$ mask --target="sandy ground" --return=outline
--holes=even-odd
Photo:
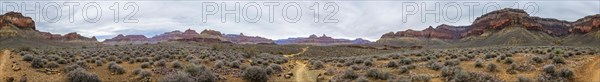
[[[0,74],[6,74],[4,72],[4,68],[6,68],[6,64],[8,61],[9,57],[8,56],[10,55],[10,51],[6,50],[2,50],[2,54],[0,54]]]
[[[9,58],[10,52],[9,50],[2,50],[2,53],[0,55],[0,74],[7,74],[3,71],[5,71],[4,68],[8,67],[6,66],[9,61],[8,62]]]
[[[598,82],[600,82],[600,65],[598,65],[600,62],[600,56],[597,56],[595,57],[581,68],[579,69],[580,75],[582,75],[580,79],[578,80],[581,81]]]
[[[294,78],[294,82],[315,82],[315,80],[313,80],[307,79],[311,76],[307,74],[306,74],[308,69],[306,64],[300,61],[297,61],[295,62],[296,66],[295,65],[293,70]]]

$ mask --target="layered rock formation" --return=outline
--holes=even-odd
[[[113,41],[117,42],[126,41],[149,41],[149,40],[146,36],[142,35],[127,35],[125,36],[121,34],[120,34],[115,37],[111,39],[107,39],[104,41]]]
[[[97,42],[96,38],[94,37],[90,38],[82,36],[79,34],[75,32],[70,33],[63,35],[57,34],[53,34],[49,32],[43,32],[36,30],[35,22],[31,19],[33,18],[23,16],[21,13],[15,12],[9,12],[2,15],[0,15],[1,20],[0,23],[0,38],[14,39],[18,38],[33,39],[40,39],[57,41],[74,42]]]
[[[227,39],[233,43],[238,44],[274,44],[274,41],[270,39],[265,38],[258,36],[247,36],[242,33],[239,34],[227,34],[223,36],[227,38]]]
[[[598,30],[600,26],[600,14],[596,14],[598,15],[587,16],[572,23],[573,28],[569,30],[569,32],[576,33],[586,33],[595,31],[599,31]]]
[[[14,25],[14,26],[19,28],[20,29],[32,30],[36,30],[34,21],[33,21],[31,17],[26,17],[21,14],[22,13],[14,12],[9,12],[2,15],[0,15],[0,19],[1,17],[2,21],[0,21],[0,26],[10,25]]]
[[[564,43],[563,39],[578,35],[597,31],[600,24],[600,15],[587,16],[574,22],[570,22],[566,21],[549,18],[543,18],[531,16],[523,10],[506,8],[504,9],[493,11],[476,18],[472,24],[468,26],[460,26],[440,25],[434,28],[430,26],[429,28],[420,31],[410,30],[386,33],[376,42],[380,43],[393,44],[398,44],[411,46],[418,45],[426,45],[430,46],[445,45],[443,46],[452,45],[456,46],[473,45],[511,45],[515,44],[518,45],[522,44],[533,45],[560,45],[560,43]]]
[[[202,42],[215,43],[219,43],[223,42],[228,43],[229,41],[223,37],[222,38],[222,34],[220,34],[220,32],[213,30],[204,30],[200,33],[198,33],[194,30],[190,29],[188,29],[183,32],[179,31],[166,32],[162,34],[157,35],[151,38],[148,38],[143,35],[123,35],[121,34],[113,38],[105,40],[104,43],[107,44],[134,44],[151,43],[166,42],[171,41],[192,42]]]
[[[96,38],[94,35],[92,38],[88,38],[81,35],[75,32],[73,32],[63,35],[65,36],[58,34],[53,34],[49,32],[39,32],[43,37],[43,38],[51,40],[55,40],[70,41],[90,41],[94,42],[98,40]]]
[[[321,36],[320,37],[313,34],[308,37],[292,38],[277,40],[275,42],[276,44],[281,45],[295,44],[304,45],[317,45],[321,46],[326,45],[341,45],[358,44],[363,44],[371,42],[360,38],[354,40],[342,39],[335,39],[324,34]]]

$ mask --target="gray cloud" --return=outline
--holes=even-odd
[[[77,32],[85,36],[97,36],[101,40],[114,37],[118,34],[142,34],[148,37],[175,30],[184,30],[190,28],[200,31],[204,29],[211,29],[218,30],[224,33],[232,34],[243,33],[247,35],[261,36],[273,39],[284,39],[290,37],[306,37],[311,34],[315,34],[319,35],[324,34],[338,38],[363,38],[371,40],[377,40],[384,33],[410,29],[420,30],[430,26],[436,26],[441,24],[458,25],[469,25],[474,18],[469,18],[469,14],[464,3],[472,2],[474,1],[438,1],[440,4],[438,10],[444,11],[444,5],[450,3],[458,3],[461,8],[460,17],[458,22],[448,22],[443,19],[440,22],[428,21],[433,19],[429,15],[426,22],[421,22],[421,14],[409,16],[406,23],[402,22],[402,3],[414,1],[334,1],[339,7],[339,11],[334,17],[340,22],[334,23],[313,22],[314,14],[309,8],[316,2],[320,4],[321,13],[318,14],[321,19],[328,14],[323,8],[325,1],[296,1],[302,9],[302,19],[296,23],[290,23],[285,21],[282,16],[282,6],[291,1],[279,1],[280,5],[275,10],[274,23],[269,23],[267,17],[269,12],[266,6],[261,7],[262,11],[249,11],[251,17],[254,13],[261,12],[262,16],[259,22],[255,23],[251,23],[247,22],[242,19],[240,23],[233,22],[232,15],[228,15],[227,23],[222,23],[219,15],[208,17],[208,23],[202,23],[202,2],[208,1],[185,1],[105,1],[97,2],[102,9],[102,17],[99,22],[93,23],[85,22],[82,16],[83,12],[81,6],[91,2],[83,0],[75,12],[75,19],[73,23],[69,22],[67,17],[68,7],[63,6],[61,11],[63,15],[60,21],[55,23],[51,23],[40,19],[36,19],[38,29],[42,31],[48,31],[54,33],[65,34],[69,32]],[[474,17],[477,17],[485,13],[483,9],[485,4],[496,3],[500,5],[500,8],[516,8],[529,9],[534,7],[526,7],[525,4],[530,3],[535,3],[540,10],[536,12],[529,11],[531,15],[549,18],[555,18],[570,21],[574,21],[588,15],[598,14],[600,11],[600,3],[596,1],[496,1],[492,2],[488,1],[480,1],[474,12]],[[136,23],[123,23],[121,17],[121,21],[117,23],[113,22],[115,16],[110,9],[115,2],[119,3],[122,9],[124,4],[128,2],[135,2],[139,7],[139,12],[133,17],[140,20]],[[432,8],[435,2],[431,1],[424,1],[427,5],[422,5],[420,1],[415,1],[420,7]],[[65,1],[38,1],[43,5],[49,2],[55,2],[62,5]],[[227,8],[232,8],[234,3],[238,1],[227,1]],[[449,16],[456,15],[454,9],[448,9]],[[25,1],[28,7],[33,7],[34,1]],[[122,10],[119,16],[123,17],[128,14],[126,10]],[[243,6],[249,1],[239,1]],[[5,2],[14,2],[21,3],[21,1],[2,1]],[[266,2],[256,2],[261,5]],[[519,6],[512,6],[517,2]],[[222,7],[221,2],[216,2]]]

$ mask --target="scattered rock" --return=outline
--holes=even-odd
[[[28,79],[27,79],[26,75],[23,75],[19,81],[20,82],[27,82]]]
[[[286,80],[287,79],[289,79],[293,76],[289,75],[285,75]]]
[[[7,79],[6,77],[6,82],[13,82],[15,80],[14,77],[8,77]]]
[[[16,66],[17,65],[12,65],[11,68],[13,71],[20,71],[22,69]]]

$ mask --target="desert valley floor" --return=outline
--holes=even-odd
[[[87,77],[94,77],[106,82],[129,82],[133,81],[156,82],[185,82],[189,81],[208,82],[214,81],[235,82],[247,81],[252,82],[320,82],[327,81],[346,82],[350,81],[363,82],[369,81],[382,82],[403,82],[426,81],[437,82],[454,81],[458,82],[471,81],[478,81],[537,82],[570,81],[583,82],[600,81],[600,57],[597,53],[597,48],[584,47],[550,46],[502,47],[462,48],[430,49],[409,49],[377,50],[358,48],[351,48],[340,46],[309,46],[291,45],[287,46],[251,45],[233,45],[229,44],[217,45],[187,44],[189,46],[179,45],[167,45],[155,44],[153,45],[130,45],[68,48],[33,48],[3,49],[0,58],[0,77],[5,81],[19,81],[24,80],[32,82],[59,82],[71,80],[92,81]],[[277,49],[284,54],[270,54],[265,52]],[[350,52],[356,54],[340,53],[336,52]]]

